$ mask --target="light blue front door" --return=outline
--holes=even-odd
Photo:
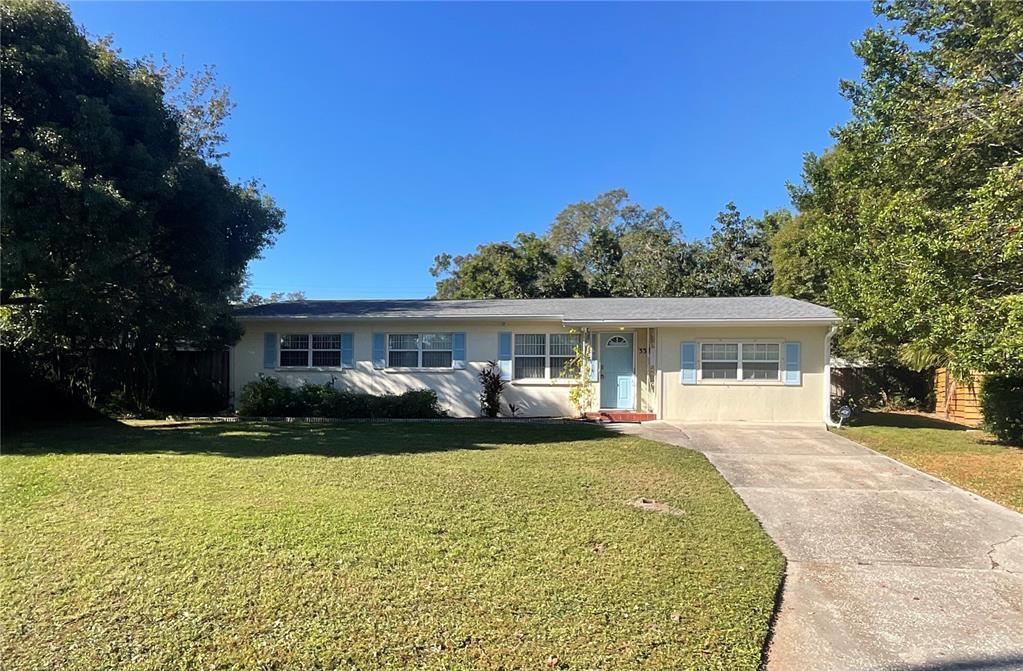
[[[633,333],[601,333],[599,337],[601,374],[600,379],[600,404],[602,409],[634,409],[634,399]]]

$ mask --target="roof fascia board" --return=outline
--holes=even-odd
[[[717,319],[694,320],[690,319],[630,320],[617,319],[599,320],[565,320],[559,315],[489,315],[437,316],[431,315],[409,316],[318,315],[282,315],[274,316],[252,315],[240,315],[235,318],[241,321],[409,321],[422,320],[445,321],[559,321],[565,326],[577,326],[581,327],[596,326],[618,326],[641,327],[676,326],[710,327],[717,326],[830,325],[840,322],[840,318]]]
[[[346,315],[326,314],[324,315],[279,315],[275,316],[255,315],[236,315],[235,319],[243,321],[272,321],[305,320],[356,321],[404,321],[425,319],[440,321],[562,321],[562,315],[469,315],[455,316],[441,315],[370,316],[358,315]]]
[[[780,325],[831,325],[842,321],[837,317],[832,318],[776,318],[754,319],[703,319],[699,320],[683,319],[639,320],[564,320],[565,326],[619,326],[642,327],[673,326],[757,326]]]

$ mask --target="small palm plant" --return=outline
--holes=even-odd
[[[487,367],[482,370],[478,377],[481,384],[480,399],[482,417],[496,418],[499,414],[501,409],[501,396],[505,388],[505,382],[502,378],[499,365],[493,361],[489,361]]]

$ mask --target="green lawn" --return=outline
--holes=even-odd
[[[703,457],[693,452],[580,425],[385,424],[295,425],[133,423],[39,430],[4,439],[0,516],[3,550],[0,566],[0,655],[5,669],[285,669],[546,669],[552,655],[561,669],[756,669],[783,567],[783,558],[730,488]],[[683,511],[681,516],[640,510],[626,503],[637,497],[655,498]]]
[[[997,444],[992,437],[976,430],[924,416],[898,413],[863,413],[856,425],[840,429],[841,434],[877,451],[1023,513],[1023,448]]]

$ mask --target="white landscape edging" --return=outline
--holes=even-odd
[[[178,421],[240,423],[300,423],[317,424],[412,423],[465,423],[498,424],[510,423],[515,424],[557,424],[561,425],[578,424],[593,424],[580,419],[564,418],[489,418],[467,417],[463,418],[453,417],[429,418],[347,418],[268,416],[249,417],[227,416],[168,416],[167,420]]]

